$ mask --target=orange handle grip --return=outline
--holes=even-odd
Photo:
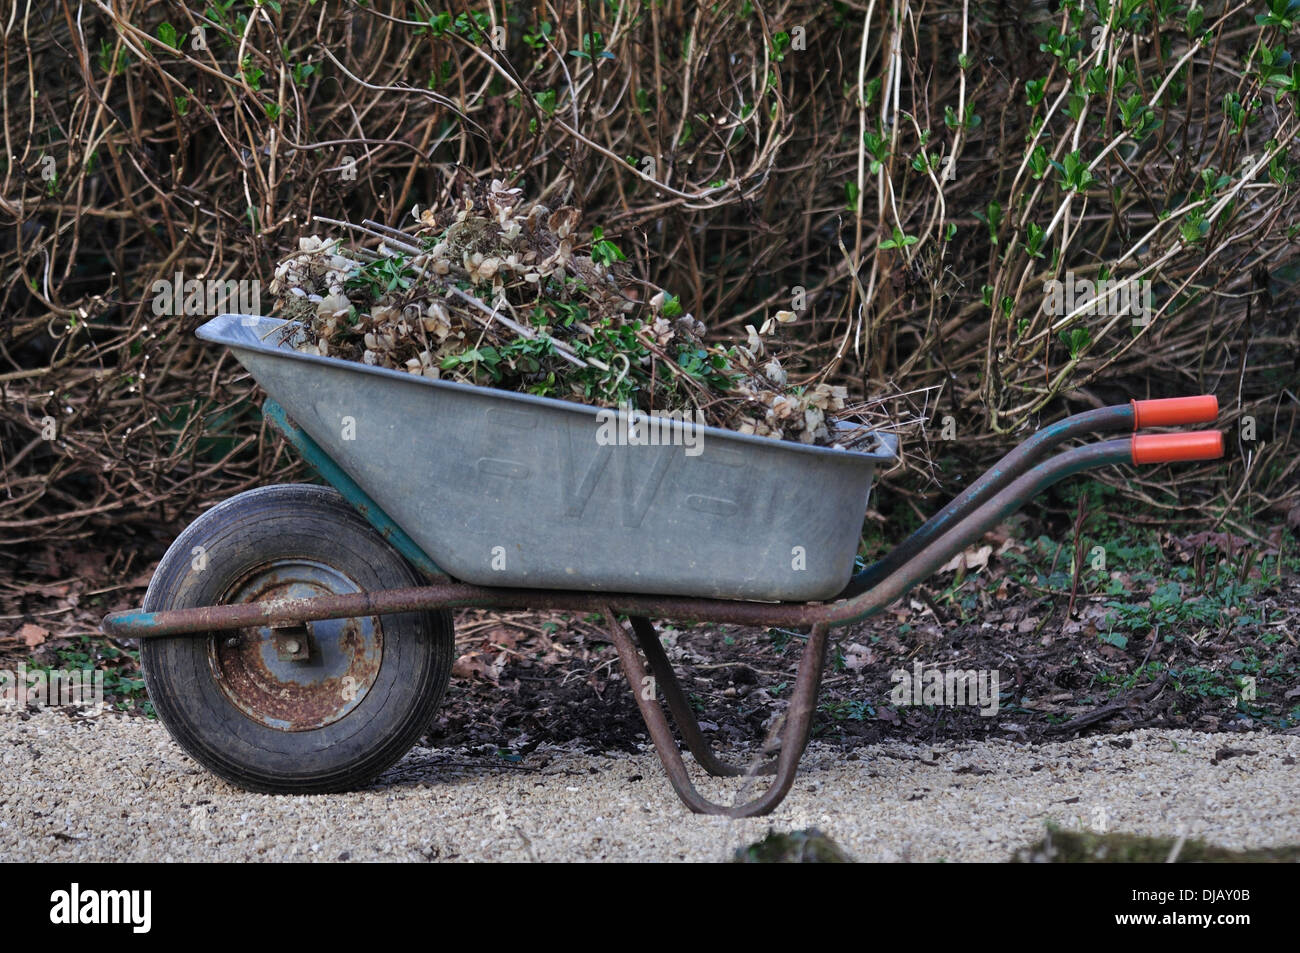
[[[1170,462],[1220,459],[1224,454],[1224,435],[1218,431],[1198,431],[1186,433],[1136,435],[1132,438],[1131,455],[1134,464],[1150,464]]]
[[[1218,399],[1213,394],[1187,397],[1131,401],[1134,418],[1134,430],[1155,426],[1167,426],[1215,422],[1219,411]]]

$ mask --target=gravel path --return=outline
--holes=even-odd
[[[719,861],[775,826],[777,831],[818,826],[858,859],[869,861],[999,861],[1040,836],[1045,821],[1156,835],[1185,833],[1231,848],[1283,845],[1300,839],[1300,736],[1144,730],[1046,745],[995,742],[924,746],[885,743],[844,755],[813,745],[790,795],[774,816],[743,821],[691,816],[673,795],[652,752],[633,758],[539,748],[515,766],[482,752],[416,749],[371,789],[342,795],[291,798],[251,794],[235,789],[194,765],[158,723],[106,713],[93,720],[50,709],[35,714],[0,713],[0,861],[27,860],[518,860]],[[719,796],[736,782],[703,782],[701,788]]]

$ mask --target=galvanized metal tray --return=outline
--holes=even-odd
[[[897,438],[880,432],[869,451],[807,446],[718,429],[643,420],[632,433],[644,441],[655,430],[662,442],[643,446],[618,441],[632,422],[623,414],[576,403],[428,378],[294,350],[295,324],[263,316],[222,314],[197,329],[199,338],[227,346],[273,399],[415,542],[439,568],[456,580],[487,586],[623,592],[769,601],[808,601],[832,598],[849,583],[875,467],[896,458]]]

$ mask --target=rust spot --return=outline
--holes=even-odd
[[[248,717],[264,725],[287,731],[311,730],[336,722],[358,706],[376,681],[383,657],[382,623],[378,616],[276,626],[256,625],[242,629],[237,640],[216,637],[209,642],[209,663],[220,687],[232,703]],[[253,601],[272,611],[300,604],[304,598],[287,594],[309,588],[329,596],[326,584],[309,569],[268,565],[253,570],[252,584],[238,593],[241,600]]]
[[[242,712],[260,723],[290,731],[312,730],[335,722],[357,706],[375,682],[382,660],[382,638],[377,617],[372,620],[372,640],[364,640],[353,619],[337,638],[334,650],[317,645],[319,657],[308,662],[280,661],[265,629],[245,630],[235,647],[227,645],[225,640],[213,640],[216,673],[225,692]],[[327,674],[326,665],[334,660],[336,672]]]

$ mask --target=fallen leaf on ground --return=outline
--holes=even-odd
[[[49,630],[43,628],[37,625],[30,623],[26,623],[19,628],[17,635],[25,643],[28,648],[35,648],[44,643],[50,634]]]
[[[498,679],[501,669],[485,652],[475,651],[463,655],[454,662],[452,668],[453,677],[469,679],[480,678],[495,683]]]
[[[959,553],[938,569],[939,573],[955,570],[964,566],[967,571],[985,568],[994,549],[990,544],[969,549]]]
[[[851,671],[855,671],[865,668],[874,661],[874,652],[869,648],[857,643],[852,643],[845,648],[843,655],[845,667]]]

